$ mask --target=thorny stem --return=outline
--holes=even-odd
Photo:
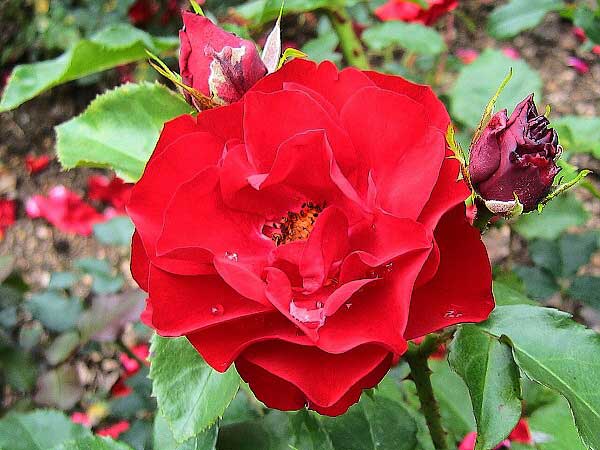
[[[442,338],[437,335],[428,335],[418,347],[411,343],[409,350],[404,356],[411,370],[411,377],[415,384],[421,406],[435,449],[440,450],[444,450],[448,449],[447,434],[443,427],[439,405],[434,395],[431,380],[431,371],[428,365],[428,358],[438,347]]]
[[[339,39],[341,49],[347,63],[361,70],[369,70],[370,66],[369,62],[360,40],[356,34],[353,27],[352,21],[344,8],[340,8],[336,10],[327,10],[327,14]]]

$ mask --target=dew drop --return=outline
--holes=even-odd
[[[223,305],[219,304],[218,304],[211,306],[211,314],[218,316],[222,315],[224,313],[224,309]]]
[[[300,306],[296,304],[293,299],[290,303],[290,307],[289,311],[291,316],[296,320],[306,325],[311,328],[319,328],[324,325],[325,321],[325,315],[322,302],[316,302],[316,308],[311,309]]]
[[[236,252],[232,252],[226,251],[225,254],[226,258],[230,260],[230,261],[237,262],[238,260],[238,255]]]
[[[459,312],[455,310],[448,310],[444,315],[445,318],[459,318],[463,316],[463,313]]]
[[[352,306],[352,302],[347,302],[346,304],[345,302],[345,306],[348,311]]]

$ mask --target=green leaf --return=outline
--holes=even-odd
[[[529,94],[533,92],[539,97],[542,89],[542,81],[538,73],[522,60],[512,60],[498,50],[486,49],[475,62],[462,68],[458,78],[450,94],[452,116],[466,125],[472,128],[476,127],[488,102],[511,68],[513,69],[513,76],[511,81],[500,94],[497,104],[497,110],[506,108],[510,111]]]
[[[83,258],[75,261],[74,266],[76,268],[84,273],[92,275],[111,275],[113,271],[111,264],[107,260],[103,259],[87,258]]]
[[[153,436],[155,449],[166,450],[212,450],[215,448],[218,432],[218,427],[214,426],[182,443],[178,443],[174,438],[168,423],[160,414],[157,414],[154,421],[154,427]]]
[[[553,275],[557,277],[561,275],[562,271],[562,260],[558,242],[551,240],[541,239],[537,239],[532,241],[528,244],[528,248],[530,256],[536,266],[545,269]]]
[[[152,395],[156,397],[160,411],[169,424],[176,441],[183,442],[195,436],[214,424],[223,413],[239,389],[240,380],[233,366],[224,373],[217,372],[206,364],[186,338],[165,338],[155,335],[152,340],[150,377],[154,383]]]
[[[124,284],[124,280],[122,276],[118,275],[114,276],[108,276],[99,274],[94,276],[92,286],[91,288],[93,293],[100,294],[112,294],[118,292],[122,288]]]
[[[562,275],[568,277],[573,276],[581,266],[585,265],[589,262],[592,255],[598,248],[598,233],[595,231],[578,234],[566,234],[561,237],[559,243],[562,266]]]
[[[529,419],[529,424],[532,431],[538,438],[538,442],[535,447],[540,450],[587,450],[578,435],[568,403],[563,397],[558,400],[538,409],[533,413]]]
[[[56,59],[17,66],[13,72],[5,88],[0,104],[0,112],[9,110],[17,107],[26,101],[57,85],[117,66],[146,58],[145,50],[149,49],[155,53],[161,53],[168,50],[175,50],[178,45],[178,40],[174,38],[155,38],[145,32],[126,24],[116,24],[108,27],[87,40],[81,40],[68,51]]]
[[[559,392],[568,400],[574,415],[581,437],[592,450],[600,450],[600,393],[598,389],[600,369],[600,335],[571,320],[571,315],[554,309],[523,305],[497,307],[485,323],[474,325],[496,337],[507,336],[518,365],[528,377]]]
[[[79,166],[112,167],[119,176],[129,181],[136,181],[140,177],[157,141],[165,122],[177,116],[191,112],[190,107],[183,98],[162,85],[144,83],[142,84],[126,84],[104,94],[95,99],[83,114],[57,127],[57,153],[63,168],[68,169]]]
[[[55,272],[51,274],[50,283],[49,281],[48,289],[56,290],[65,289],[70,289],[77,282],[78,278],[74,273],[70,272]]]
[[[57,365],[63,361],[78,347],[80,340],[79,333],[75,331],[71,331],[62,334],[55,339],[45,353],[47,361],[52,365]]]
[[[36,362],[30,353],[25,352],[22,348],[11,347],[0,348],[0,368],[7,383],[16,390],[22,392],[28,392],[34,387],[38,373],[38,368]]]
[[[371,49],[376,51],[380,51],[393,46],[399,46],[411,52],[424,55],[437,55],[443,52],[446,48],[445,42],[440,34],[430,27],[415,23],[409,23],[398,21],[389,21],[383,23],[371,26],[364,31],[362,38],[367,46]]]
[[[117,246],[129,246],[131,243],[131,239],[134,230],[134,226],[128,216],[117,216],[106,222],[97,224],[94,227],[94,236],[103,244]]]
[[[556,130],[560,137],[560,143],[567,151],[575,153],[589,153],[600,159],[600,117],[594,117],[570,116],[564,116],[553,121],[552,125]]]
[[[48,291],[43,293],[34,295],[26,302],[26,306],[35,318],[39,320],[46,327],[53,331],[62,332],[74,327],[78,320],[82,309],[81,301],[77,298],[68,298],[61,294],[55,291]]]
[[[114,441],[113,439],[107,437],[95,436],[90,436],[82,438],[76,440],[67,442],[54,448],[53,450],[132,450],[130,447],[123,443]]]
[[[450,369],[447,361],[443,360],[430,360],[429,363],[433,373],[431,379],[435,395],[439,402],[442,416],[443,424],[445,428],[456,442],[460,441],[466,434],[476,429],[476,425],[469,393],[468,388],[460,376]]]
[[[558,197],[551,202],[546,206],[541,214],[534,212],[521,216],[518,221],[512,225],[517,232],[528,240],[538,238],[553,240],[557,238],[568,228],[585,224],[588,218],[588,214],[581,203],[573,196],[567,194]]]
[[[255,26],[260,26],[266,23],[277,19],[281,10],[282,0],[251,0],[235,8],[236,12],[244,18],[252,22]],[[346,0],[285,0],[283,7],[283,15],[296,14],[312,11],[318,9],[329,9],[334,10],[344,6]]]
[[[54,406],[63,410],[69,410],[80,400],[83,394],[83,390],[76,369],[67,363],[43,374],[38,380],[36,394],[34,398],[35,402],[42,405],[50,406]]]
[[[588,276],[579,276],[574,279],[568,290],[568,295],[572,298],[600,310],[600,277]]]
[[[600,44],[600,15],[587,6],[583,2],[578,5],[574,15],[574,24],[578,27],[583,28],[588,38],[595,44]]]
[[[526,293],[532,298],[538,300],[546,300],[560,290],[559,287],[551,274],[544,270],[538,267],[516,266],[513,271],[522,279],[525,286]]]
[[[45,410],[38,410],[26,414],[10,413],[0,420],[0,450],[47,450],[66,441],[92,435],[90,431],[80,425],[74,424],[69,418],[59,411]]]
[[[521,393],[519,369],[514,361],[510,347],[472,325],[464,325],[459,328],[450,346],[448,360],[450,365],[461,377],[465,382],[469,390],[477,426],[478,435],[476,449],[488,449],[493,448],[508,436],[515,426],[521,416]]]
[[[314,39],[310,40],[302,47],[302,51],[312,60],[316,62],[321,62],[327,60],[337,63],[340,63],[342,59],[342,55],[335,51],[339,44],[339,40],[335,32],[329,31]]]
[[[540,24],[547,13],[560,9],[565,3],[560,0],[511,0],[510,2],[496,8],[489,17],[488,24],[488,31],[490,35],[498,39],[505,39],[513,37],[525,30],[533,28]]]
[[[531,300],[524,295],[520,292],[503,283],[494,280],[493,287],[493,291],[495,300],[497,305],[502,306],[509,305],[528,304],[535,305],[538,303]]]
[[[233,424],[220,427],[217,445],[218,450],[256,450],[260,449],[271,450],[294,450],[289,444],[290,436],[288,414],[275,410],[269,410],[261,419]],[[304,446],[297,450],[310,450]],[[317,450],[331,450],[326,448],[321,448]]]

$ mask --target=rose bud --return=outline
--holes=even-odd
[[[490,211],[497,214],[508,214],[516,204],[515,195],[523,207],[524,212],[533,211],[549,192],[555,177],[561,169],[555,164],[562,151],[556,131],[550,128],[548,119],[543,115],[539,115],[531,94],[517,106],[509,119],[506,110],[500,111],[494,115],[472,146],[469,167],[470,178],[474,189],[482,198]]]
[[[183,12],[184,27],[180,32],[181,49],[180,54],[180,70],[183,83],[211,98],[213,102],[219,105],[229,104],[238,101],[246,91],[267,74],[267,69],[260,56],[254,43],[227,32],[215,25],[206,17],[190,12]]]

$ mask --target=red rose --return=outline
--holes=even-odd
[[[102,175],[93,175],[88,178],[88,197],[92,200],[105,202],[110,204],[119,212],[123,212],[126,204],[129,200],[132,185],[117,177],[109,178]]]
[[[222,372],[233,363],[259,399],[270,407],[289,411],[307,406],[326,415],[339,415],[358,400],[362,389],[375,386],[407,347],[407,341],[459,322],[482,321],[493,308],[490,265],[478,232],[466,221],[464,200],[470,195],[466,184],[456,181],[459,167],[447,149],[444,136],[449,123],[447,111],[430,89],[399,78],[350,68],[339,72],[333,64],[296,60],[260,81],[237,103],[199,113],[197,119],[186,115],[167,123],[141,180],[134,186],[128,210],[136,226],[132,247],[132,273],[149,297],[143,319],[163,336],[186,336],[211,366]]]
[[[183,12],[184,29],[180,31],[181,48],[180,53],[180,70],[183,83],[211,98],[216,103],[220,105],[229,104],[238,100],[259,80],[266,75],[267,69],[260,56],[254,43],[236,36],[218,27],[207,18],[190,12]]]
[[[526,419],[522,418],[519,421],[507,439],[506,439],[496,446],[494,450],[503,450],[510,449],[512,442],[533,445],[534,441],[530,431],[528,423]],[[460,444],[458,450],[474,450],[477,438],[477,432],[472,432],[467,434]]]
[[[408,0],[390,0],[375,10],[375,15],[381,20],[385,21],[398,20],[408,22],[414,22],[426,25],[432,25],[442,16],[448,12],[454,10],[458,5],[458,0],[427,0],[429,6],[426,10],[416,3]]]

